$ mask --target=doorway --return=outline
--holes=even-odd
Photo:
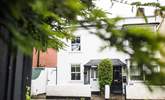
[[[98,77],[98,73],[97,68],[93,68],[89,69],[91,70],[91,75],[90,79],[91,85],[91,91],[94,92],[99,92],[100,91]]]
[[[120,66],[114,66],[113,69],[113,80],[111,86],[111,93],[118,94],[122,94],[122,88],[123,90],[122,83],[122,67]]]

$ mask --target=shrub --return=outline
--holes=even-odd
[[[112,63],[110,59],[103,59],[100,63],[98,67],[99,84],[101,93],[105,93],[104,92],[105,87],[103,86],[107,85],[111,85],[113,78],[113,67]]]

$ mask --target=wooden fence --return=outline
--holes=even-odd
[[[31,80],[31,72],[32,66],[31,68],[32,62],[32,60],[30,56],[24,55],[21,51],[16,48],[12,48],[14,47],[10,44],[11,37],[9,33],[9,32],[6,31],[5,28],[4,28],[0,26],[0,100],[26,100],[26,87],[29,86],[30,86]]]

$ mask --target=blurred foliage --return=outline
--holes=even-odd
[[[155,84],[153,85],[160,85],[158,86],[165,85],[165,79],[164,81],[165,75],[165,73],[161,72],[159,73],[153,73],[149,75],[146,75],[146,80],[147,84],[151,85]]]
[[[77,16],[83,16],[83,11],[89,11],[90,5],[92,8],[92,2],[89,0],[81,0],[83,1],[77,0],[13,0],[1,0],[0,3],[0,8],[1,6],[0,13],[1,13],[0,20],[0,27],[2,27],[10,33],[11,37],[8,41],[3,39],[3,34],[4,34],[1,30],[0,34],[0,38],[4,40],[6,42],[18,47],[20,49],[24,52],[29,54],[32,50],[32,48],[36,48],[38,50],[46,51],[47,48],[50,47],[55,49],[58,50],[64,47],[66,45],[60,40],[63,39],[70,39],[74,36],[70,33],[74,30],[74,25],[79,23],[78,22]],[[67,27],[69,26],[70,28]]]
[[[165,79],[165,70],[164,72],[156,73],[153,69],[154,66],[156,65],[160,67],[160,71],[161,70],[165,67],[165,60],[164,62],[165,56],[165,37],[163,34],[165,33],[160,33],[159,30],[155,30],[155,29],[151,27],[155,27],[151,24],[148,24],[147,19],[147,15],[146,17],[142,9],[137,9],[137,13],[144,18],[146,23],[143,24],[145,25],[125,25],[121,27],[121,28],[117,26],[117,24],[122,18],[117,17],[115,18],[109,19],[105,19],[106,21],[105,27],[98,28],[97,35],[106,42],[108,43],[104,46],[101,48],[103,49],[107,47],[113,47],[117,48],[117,50],[121,51],[129,55],[130,55],[130,62],[134,62],[138,64],[137,65],[136,67],[140,67],[142,69],[141,72],[147,78],[146,81],[147,82],[150,84],[160,85],[161,84],[165,84],[165,82],[161,80],[164,79]],[[162,18],[162,22],[164,21],[164,17],[163,12],[165,10],[163,5],[162,7],[159,3],[147,3],[143,4],[140,2],[135,2],[131,4],[134,5],[139,6],[136,8],[139,8],[145,6],[149,6],[156,7],[155,13],[155,17],[157,16],[161,16]],[[100,29],[103,28],[107,32],[106,34],[101,32]],[[144,70],[143,67],[146,67],[149,72],[149,73]]]
[[[30,89],[30,87],[28,86],[26,86],[26,100],[31,100]]]
[[[98,77],[99,81],[99,84],[101,92],[104,93],[105,87],[105,85],[111,85],[113,78],[113,67],[112,63],[110,59],[103,59],[100,63],[98,67],[98,73],[99,79]]]
[[[46,51],[46,49],[50,47],[57,50],[61,49],[66,45],[62,41],[62,39],[72,39],[73,37],[72,33],[76,28],[77,24],[87,29],[91,26],[96,26],[97,30],[95,34],[108,43],[105,47],[116,47],[118,50],[128,54],[131,56],[131,60],[141,65],[148,67],[152,72],[152,65],[158,65],[161,67],[165,66],[164,63],[165,53],[164,44],[165,40],[165,36],[156,31],[156,32],[148,28],[136,26],[123,26],[122,28],[118,28],[115,24],[119,21],[123,19],[119,17],[113,18],[108,18],[105,12],[101,9],[97,8],[91,0],[0,0],[0,8],[1,6],[0,12],[1,16],[0,17],[0,29],[3,27],[6,30],[10,33],[11,38],[6,40],[4,38],[4,31],[0,30],[0,38],[4,40],[4,41],[17,47],[26,53],[32,52],[32,48],[36,48],[38,50]],[[164,20],[163,12],[165,9],[165,7],[160,5],[159,3],[145,3],[143,4],[139,2],[135,2],[130,5],[136,5],[137,7],[148,6],[156,7],[155,14],[157,16],[162,16]],[[155,55],[161,54],[160,59]],[[140,13],[141,14],[146,18],[144,14]],[[106,31],[99,31],[104,30]]]

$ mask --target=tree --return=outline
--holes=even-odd
[[[66,45],[62,41],[62,39],[70,39],[73,37],[71,33],[75,28],[75,24],[81,23],[81,24],[85,23],[78,20],[78,16],[85,16],[85,12],[90,13],[91,6],[91,1],[85,0],[45,0],[13,0],[15,1],[9,0],[1,0],[0,3],[1,8],[0,11],[1,16],[0,17],[0,46],[2,47],[0,50],[0,79],[4,81],[2,81],[0,87],[0,100],[24,100],[29,96],[24,95],[27,93],[30,94],[27,86],[30,86],[31,78],[31,59],[30,54],[31,56],[33,48],[36,48],[39,52],[40,50],[45,51],[49,47],[53,48],[57,50],[61,49]]]
[[[101,92],[104,93],[105,85],[111,85],[113,78],[113,67],[112,63],[110,59],[103,59],[98,66],[98,70],[99,84]]]
[[[91,0],[34,0],[36,1],[30,0],[1,0],[0,3],[1,8],[0,11],[1,14],[0,19],[0,46],[5,48],[1,49],[0,55],[4,58],[0,59],[0,70],[0,79],[5,80],[0,87],[2,95],[0,95],[0,99],[5,100],[9,100],[13,98],[13,100],[25,100],[25,91],[27,91],[26,86],[28,81],[30,87],[30,80],[31,66],[29,62],[31,57],[28,56],[29,59],[24,58],[24,56],[31,55],[34,47],[40,52],[40,50],[45,51],[48,47],[53,48],[57,50],[62,49],[65,45],[61,39],[71,39],[75,36],[72,35],[73,30],[75,30],[76,26],[81,26],[88,29],[87,23],[93,25],[97,27],[102,27],[101,23],[109,20],[105,13],[100,9],[96,8]],[[21,94],[19,96],[14,94]],[[80,17],[83,20],[79,20]],[[17,90],[19,86],[19,92]],[[15,79],[20,79],[19,81]],[[16,70],[18,70],[18,74]],[[2,63],[5,62],[5,66],[4,63]]]

